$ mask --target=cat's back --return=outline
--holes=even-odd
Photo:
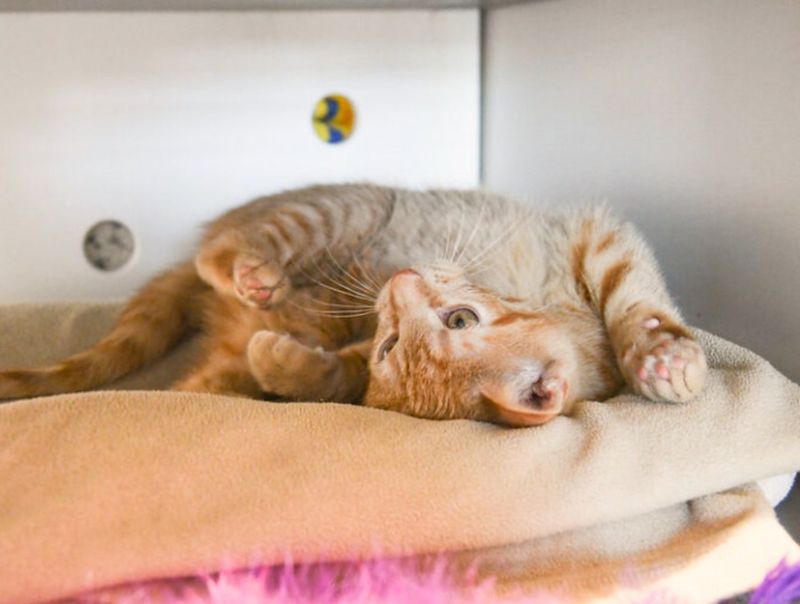
[[[561,294],[569,279],[570,265],[567,258],[578,227],[585,213],[594,211],[572,212],[548,211],[512,198],[482,190],[439,190],[419,191],[395,189],[393,214],[380,239],[372,247],[371,261],[387,265],[387,270],[443,259],[453,261],[462,266],[473,281],[506,295],[530,299],[531,305],[545,304],[551,292]]]
[[[455,259],[473,280],[503,294],[527,299],[535,307],[553,304],[585,305],[586,299],[579,288],[583,263],[588,254],[595,252],[622,230],[633,231],[632,227],[619,221],[604,204],[587,204],[573,207],[551,208],[480,190],[462,191],[436,191],[399,195],[395,214],[403,218],[392,225],[400,228],[392,236],[398,241],[409,236],[412,224],[418,224],[417,236],[409,240],[413,247],[412,260],[422,262],[435,258]]]
[[[443,189],[420,191],[394,188],[394,207],[392,217],[385,229],[382,244],[384,251],[391,257],[397,257],[422,262],[438,259],[457,259],[465,264],[476,258],[478,254],[503,244],[506,237],[526,221],[531,210],[509,198],[478,189],[470,190]]]

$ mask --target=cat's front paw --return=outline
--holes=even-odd
[[[314,392],[309,386],[315,383],[321,373],[328,369],[332,362],[331,354],[320,349],[311,348],[289,335],[263,330],[255,333],[250,339],[247,349],[247,357],[251,372],[264,391],[290,398],[298,398],[313,397]]]
[[[240,255],[235,260],[233,266],[233,278],[234,290],[237,298],[246,305],[261,309],[268,309],[276,305],[286,297],[289,289],[289,282],[287,276],[276,262],[268,261],[249,255]]]
[[[700,346],[691,337],[679,335],[661,329],[661,321],[656,317],[648,317],[642,322],[640,335],[624,352],[622,361],[623,371],[629,383],[637,393],[657,401],[682,402],[690,400],[700,393],[705,383],[707,372],[707,364],[705,354]]]

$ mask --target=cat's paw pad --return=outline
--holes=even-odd
[[[252,307],[263,309],[267,309],[278,303],[285,295],[285,290],[289,285],[285,274],[276,263],[249,256],[240,256],[235,261],[233,267],[233,276],[234,290],[238,299],[245,304]]]
[[[707,364],[705,355],[701,347],[691,338],[678,336],[657,330],[660,324],[657,318],[645,319],[643,327],[650,332],[648,342],[643,346],[632,345],[625,353],[623,360],[632,385],[637,392],[653,400],[676,402],[683,402],[694,398],[703,388],[707,372]]]

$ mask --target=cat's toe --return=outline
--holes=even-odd
[[[247,355],[249,366],[252,374],[265,391],[281,396],[288,396],[292,394],[297,377],[298,370],[304,366],[304,353],[309,350],[302,344],[290,336],[266,330],[254,333],[248,344]]]
[[[257,366],[262,369],[268,369],[273,373],[280,372],[293,373],[302,368],[309,356],[314,354],[314,351],[303,344],[290,335],[278,333],[266,330],[262,330],[252,335],[248,347],[248,358],[252,366]]]
[[[282,270],[273,262],[267,262],[251,256],[241,256],[234,262],[233,273],[234,288],[237,298],[246,305],[261,309],[267,309],[275,305],[279,300],[286,283],[286,277]]]
[[[320,377],[329,374],[335,363],[335,355],[320,348],[311,348],[289,335],[264,330],[254,333],[249,342],[247,352],[248,363],[252,374],[264,391],[294,400],[318,400],[320,396],[315,384]]]
[[[254,333],[250,338],[247,348],[247,356],[251,364],[262,364],[271,359],[273,347],[285,335],[267,330],[262,330]]]
[[[676,338],[670,336],[664,338],[638,360],[639,364],[635,371],[634,388],[641,394],[655,400],[675,402],[684,402],[692,399],[702,390],[707,372],[707,365],[704,352],[694,340],[682,337]]]

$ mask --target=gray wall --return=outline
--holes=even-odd
[[[313,182],[367,180],[410,186],[475,186],[479,180],[479,11],[460,11],[69,13],[0,13],[0,303],[113,299],[124,298],[159,271],[191,255],[202,224],[228,208],[260,195]],[[129,263],[115,272],[99,272],[84,259],[82,242],[93,224],[111,218],[130,227],[137,249]],[[314,135],[311,116],[316,101],[335,91],[351,97],[357,116],[353,136],[341,145],[327,145]]]
[[[795,380],[800,379],[800,60],[800,1],[669,0],[559,0],[538,2],[489,11],[485,29],[485,69],[484,178],[487,187],[553,205],[603,199],[638,224],[652,242],[674,294],[691,322],[758,351]]]

